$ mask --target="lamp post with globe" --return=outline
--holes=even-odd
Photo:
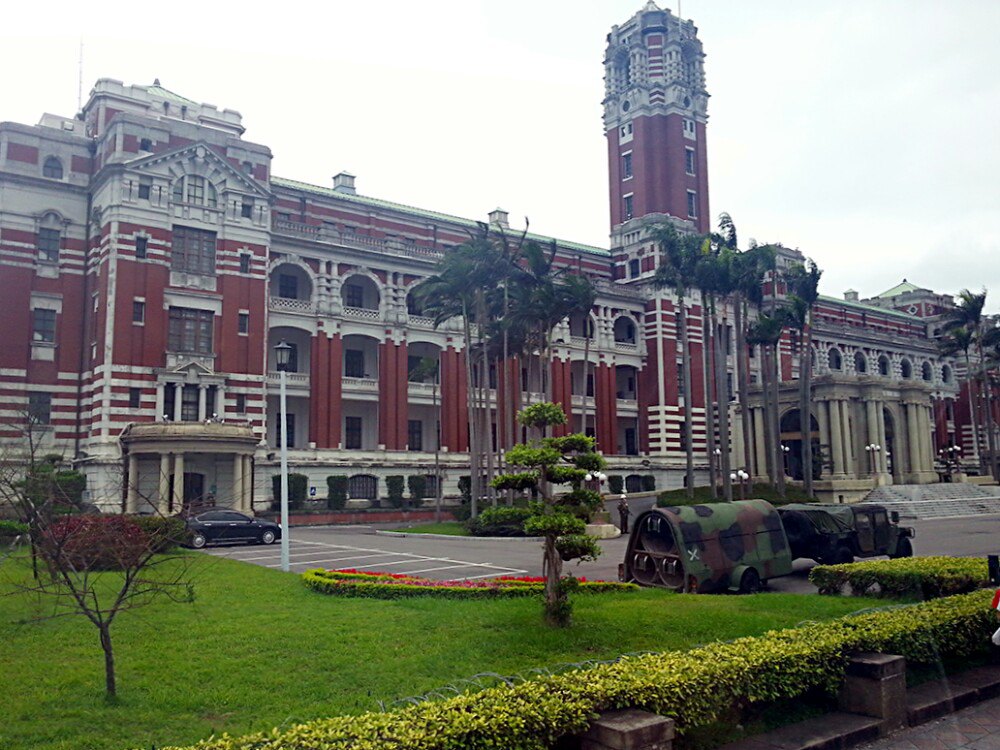
[[[288,425],[287,416],[286,385],[287,377],[286,373],[290,358],[292,347],[282,339],[274,348],[276,365],[280,375],[279,406],[280,427],[279,431],[280,451],[280,492],[281,534],[281,568],[284,572],[288,572],[290,568],[290,549],[288,507],[289,503],[288,472],[288,457],[287,453],[288,441],[287,429]]]

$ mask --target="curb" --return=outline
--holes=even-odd
[[[501,542],[522,542],[539,543],[545,540],[541,537],[495,537],[473,536],[464,536],[424,533],[402,532],[382,530],[376,530],[373,534],[394,537],[405,537],[412,538],[416,537],[440,540],[480,541]]]

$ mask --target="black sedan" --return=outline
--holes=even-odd
[[[270,544],[281,538],[281,526],[269,520],[254,518],[239,512],[230,510],[210,510],[187,519],[187,527],[191,533],[190,545],[195,548],[201,548],[210,543],[229,543],[244,542]]]

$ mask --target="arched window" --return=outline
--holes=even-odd
[[[57,157],[51,156],[46,158],[43,165],[43,176],[47,178],[59,179],[63,179],[63,169],[61,161]]]
[[[175,179],[172,186],[172,200],[176,203],[186,203],[216,208],[218,203],[217,190],[211,182],[200,176],[194,175],[187,175]]]
[[[924,361],[921,368],[922,372],[922,379],[927,382],[931,381],[933,377],[933,370],[929,362]]]
[[[831,348],[828,353],[828,362],[830,370],[838,371],[842,371],[842,357],[840,351],[836,348]]]
[[[859,374],[863,374],[867,372],[867,359],[861,351],[855,353],[854,358],[855,371]]]
[[[949,365],[943,365],[941,373],[942,381],[947,384],[952,382],[952,371]]]
[[[878,359],[878,366],[879,374],[885,377],[889,376],[890,370],[889,358],[885,355],[880,355]]]
[[[911,379],[913,374],[912,369],[912,365],[908,359],[903,359],[900,364],[901,376],[905,379]]]

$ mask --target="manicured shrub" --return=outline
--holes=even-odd
[[[153,544],[146,532],[130,517],[118,515],[111,516],[93,515],[71,515],[61,517],[45,528],[39,540],[38,548],[43,558],[60,561],[71,566],[76,572],[119,570],[132,567],[148,552]]]
[[[532,514],[531,510],[526,507],[497,506],[483,510],[478,517],[467,522],[467,526],[471,534],[475,536],[507,537],[516,536],[525,536],[524,523]]]
[[[778,631],[689,650],[622,657],[615,662],[422,703],[396,711],[334,717],[237,738],[225,736],[198,743],[197,750],[235,750],[252,747],[273,750],[387,750],[410,747],[432,750],[497,747],[513,750],[535,750],[553,746],[561,737],[585,731],[593,717],[601,711],[631,707],[673,718],[681,735],[721,719],[737,704],[757,704],[795,698],[818,689],[833,695],[841,684],[850,654],[862,651],[898,654],[917,664],[934,664],[941,658],[960,658],[983,652],[995,627],[989,592],[984,591]]]
[[[302,580],[307,587],[317,592],[338,596],[383,599],[397,599],[429,596],[456,599],[510,598],[540,596],[544,590],[544,579],[515,579],[440,581],[397,574],[355,571],[331,571],[315,569],[302,574]],[[591,581],[568,578],[574,592],[589,593],[626,592],[637,591],[639,586],[617,582]]]
[[[175,516],[164,517],[160,516],[151,516],[129,515],[127,517],[146,533],[153,551],[160,553],[170,551],[179,545],[186,544],[190,540],[191,534],[183,520]]]
[[[457,484],[460,495],[460,505],[451,509],[453,516],[456,520],[461,522],[468,521],[471,516],[471,477],[467,475],[459,476]]]
[[[28,525],[20,522],[9,520],[0,520],[0,545],[8,545],[20,536],[22,541],[25,541],[29,530]]]
[[[392,475],[386,477],[386,485],[389,503],[392,507],[399,508],[404,505],[404,478],[400,475]]]
[[[926,557],[922,558],[901,558],[889,560],[875,560],[839,565],[817,565],[810,571],[809,579],[819,590],[820,594],[840,594],[847,585],[854,595],[879,595],[887,597],[913,597],[929,599],[969,592],[989,586],[987,561],[981,558]]]
[[[349,479],[346,475],[327,476],[328,496],[327,495],[328,508],[335,510],[340,510],[345,507],[348,499],[348,493]]]
[[[642,491],[647,492],[655,491],[656,485],[655,476],[651,474],[642,475],[641,480],[641,485]]]
[[[306,499],[308,491],[308,478],[306,475],[297,473],[289,473],[288,477],[289,493],[289,508],[293,510],[302,508]],[[280,507],[281,489],[281,475],[277,474],[272,476],[272,486],[275,502],[275,507]]]
[[[620,495],[624,488],[624,479],[622,475],[608,475],[608,486],[610,494]]]
[[[424,475],[418,474],[416,475],[411,475],[407,477],[407,486],[409,491],[411,503],[413,507],[419,507],[422,503],[423,499],[427,496],[427,481]]]

